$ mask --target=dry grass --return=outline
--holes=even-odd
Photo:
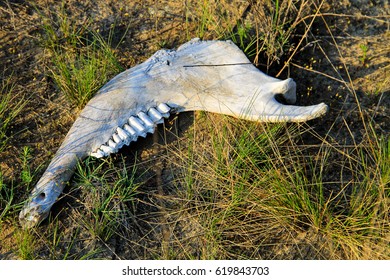
[[[0,94],[0,153],[4,150],[7,144],[8,140],[12,135],[10,128],[18,115],[22,112],[23,108],[27,105],[26,97],[20,94],[15,94],[14,89],[15,85],[12,81],[12,76],[9,77],[1,77]]]
[[[249,123],[218,116],[207,114],[197,119],[186,145],[186,152],[181,145],[169,147],[167,153],[175,158],[171,167],[176,189],[175,196],[167,197],[175,206],[168,211],[174,224],[169,225],[173,233],[171,245],[174,258],[226,259],[269,258],[385,259],[389,256],[388,238],[389,230],[389,142],[375,138],[359,147],[342,147],[326,141],[318,145],[298,145],[297,140],[304,134],[313,133],[309,126],[262,125]],[[349,181],[337,180],[332,175],[336,164],[346,169],[339,177],[350,176]],[[198,131],[213,127],[210,138],[205,141],[202,135],[197,136]],[[184,232],[192,232],[183,239],[181,230],[175,236],[175,229],[179,224]],[[205,244],[200,248],[193,244]]]
[[[124,70],[120,65],[115,55],[115,47],[112,47],[112,32],[110,31],[107,41],[98,33],[90,29],[88,21],[81,25],[76,24],[75,20],[68,16],[63,5],[59,12],[54,15],[49,9],[39,15],[42,19],[44,32],[41,39],[41,43],[47,51],[51,61],[48,66],[50,74],[59,90],[63,93],[72,104],[82,109],[93,95],[113,76]]]

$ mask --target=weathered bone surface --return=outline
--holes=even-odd
[[[147,133],[153,133],[155,126],[163,121],[172,111],[177,112],[201,110],[229,115],[253,121],[276,122],[302,122],[321,116],[327,111],[327,106],[322,103],[318,105],[304,107],[288,105],[283,105],[276,101],[275,96],[281,94],[288,103],[296,103],[296,84],[292,79],[280,80],[266,75],[253,66],[241,50],[230,41],[202,41],[194,39],[175,50],[160,50],[145,62],[119,74],[106,84],[90,101],[79,115],[47,169],[37,184],[20,214],[20,220],[23,227],[31,228],[47,217],[51,207],[63,190],[66,183],[71,177],[78,161],[90,155],[99,158],[116,152],[124,145],[128,145],[140,136],[145,137]]]

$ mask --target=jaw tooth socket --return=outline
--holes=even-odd
[[[111,147],[103,144],[103,145],[100,146],[100,150],[102,150],[105,154],[106,156],[112,153],[115,153],[116,152],[115,149],[114,149]]]
[[[160,103],[157,107],[157,109],[161,114],[164,118],[168,118],[169,117],[169,113],[171,109],[168,105],[164,103]]]
[[[135,129],[139,136],[146,137],[146,133],[145,128],[142,124],[142,123],[137,117],[131,116],[129,119],[129,124]]]
[[[163,116],[156,108],[152,107],[148,110],[148,115],[152,121],[156,124],[164,123]]]
[[[153,133],[154,132],[154,128],[155,124],[148,116],[147,114],[141,111],[138,114],[139,119],[145,124],[147,132],[149,133]]]

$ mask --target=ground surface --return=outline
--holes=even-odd
[[[199,36],[199,16],[202,12],[196,1],[102,1],[98,0],[82,1],[7,1],[0,1],[0,76],[3,80],[11,79],[15,86],[15,93],[27,96],[28,102],[9,130],[10,139],[5,150],[0,154],[0,169],[6,183],[19,182],[22,169],[21,150],[26,146],[31,148],[30,169],[35,171],[33,182],[27,186],[22,184],[17,188],[16,201],[23,201],[41,175],[75,119],[79,110],[67,100],[56,86],[48,72],[50,56],[42,44],[42,14],[55,18],[63,8],[68,16],[80,27],[90,19],[90,28],[107,38],[114,25],[113,45],[122,40],[115,53],[122,67],[126,69],[143,61],[160,48],[174,48],[194,37]],[[310,122],[311,127],[319,135],[328,137],[343,145],[358,143],[364,138],[364,128],[358,120],[362,112],[372,119],[376,132],[388,137],[390,129],[390,18],[390,9],[388,1],[345,0],[322,4],[321,10],[327,23],[320,19],[316,20],[310,30],[310,34],[300,45],[287,68],[282,67],[291,53],[280,56],[280,61],[274,61],[268,70],[265,55],[258,57],[259,67],[271,75],[281,78],[291,77],[297,82],[298,102],[301,106],[324,102],[329,105],[330,112],[321,119]],[[81,189],[69,187],[64,198],[54,207],[52,216],[58,228],[57,239],[52,227],[48,238],[47,222],[33,232],[34,246],[30,258],[118,258],[122,259],[143,258],[209,258],[199,247],[207,247],[200,228],[188,214],[172,213],[165,212],[180,199],[175,194],[176,185],[172,171],[183,155],[178,152],[170,154],[166,150],[188,150],[187,141],[208,142],[210,128],[197,124],[196,136],[192,135],[194,115],[190,113],[170,119],[159,131],[159,135],[147,137],[143,142],[124,149],[113,161],[117,168],[127,166],[129,170],[137,160],[139,171],[138,176],[146,179],[136,199],[142,202],[134,206],[134,218],[124,220],[130,229],[104,241],[91,237],[90,231],[76,222],[83,216],[83,200],[88,201],[88,196]],[[312,231],[302,232],[291,238],[282,238],[283,232],[278,230],[276,235],[267,240],[261,249],[253,253],[252,258],[332,258],[343,257],[322,251],[314,243],[323,243],[322,236]],[[14,213],[0,228],[0,259],[20,258],[20,230]],[[249,22],[254,20],[257,11],[245,1],[221,1],[232,24],[242,17]],[[290,39],[292,47],[300,42],[305,28],[300,27]],[[329,182],[341,175],[337,166],[327,175]],[[302,141],[309,145],[317,142],[314,136],[308,134]],[[193,249],[185,248],[183,254],[176,253],[184,241]],[[213,39],[213,32],[207,31],[204,38]],[[116,178],[111,173],[105,176]],[[289,246],[289,242],[293,242],[296,246]]]

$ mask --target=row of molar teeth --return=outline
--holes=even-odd
[[[171,109],[166,103],[160,103],[156,108],[152,107],[149,109],[147,113],[141,111],[135,116],[131,116],[128,121],[122,128],[118,127],[115,132],[106,144],[101,145],[96,151],[91,153],[90,155],[97,158],[101,158],[107,156],[112,153],[115,153],[121,148],[125,145],[129,145],[131,141],[135,141],[139,136],[146,137],[146,133],[153,133],[156,125],[164,122],[163,118],[168,118],[170,114]]]

